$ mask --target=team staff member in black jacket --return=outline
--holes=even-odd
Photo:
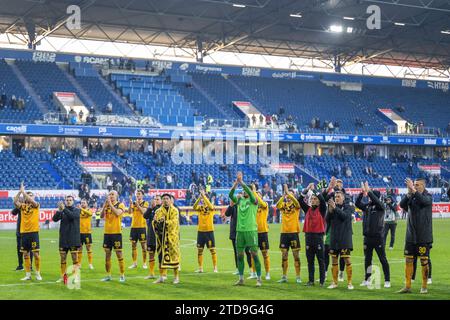
[[[363,227],[364,245],[365,267],[365,279],[361,284],[361,286],[369,286],[369,279],[372,273],[372,264],[373,250],[375,250],[382,266],[385,280],[384,288],[390,288],[390,271],[388,262],[386,256],[384,244],[384,235],[383,231],[384,225],[385,207],[380,199],[381,195],[378,190],[371,191],[367,182],[361,184],[362,186],[362,190],[357,199],[355,204],[359,209],[363,211]],[[368,196],[369,200],[367,203],[363,203],[362,198]]]
[[[419,257],[422,267],[422,285],[420,293],[425,294],[428,292],[427,287],[427,282],[429,270],[428,262],[430,249],[433,243],[432,224],[432,195],[426,190],[425,185],[426,181],[423,179],[418,179],[414,181],[408,178],[405,181],[408,191],[407,195],[401,200],[400,205],[405,211],[408,211],[405,247],[405,257],[406,263],[405,272],[406,280],[405,287],[400,290],[399,293],[411,293],[411,282],[413,270],[413,263],[415,255]]]
[[[352,268],[350,256],[353,249],[352,236],[352,214],[355,208],[348,203],[345,203],[345,194],[341,191],[335,191],[334,199],[328,199],[328,212],[326,218],[326,222],[331,226],[330,239],[330,255],[332,258],[332,269],[333,283],[327,288],[332,289],[337,288],[338,284],[338,260],[339,256],[344,259],[346,267],[348,287],[349,291],[354,289],[352,282]]]
[[[327,209],[327,204],[322,194],[313,189],[315,189],[314,183],[311,183],[300,195],[299,202],[302,209],[305,213],[305,218],[303,226],[303,231],[305,234],[305,239],[306,253],[308,264],[309,280],[306,286],[314,286],[314,262],[316,255],[319,265],[320,285],[323,286],[325,279],[324,245],[323,237],[325,232],[325,217]],[[310,199],[310,206],[306,200],[307,194],[311,189],[312,193]]]
[[[58,282],[63,281],[66,270],[66,264],[67,254],[70,250],[74,269],[74,273],[78,267],[78,252],[81,246],[80,233],[80,209],[74,206],[74,197],[69,195],[65,199],[65,203],[59,201],[58,210],[55,214],[52,219],[55,222],[61,221],[60,223],[59,238],[59,249],[61,261],[60,263],[61,269],[61,278],[56,281]]]
[[[144,214],[144,219],[147,219],[147,233],[148,237],[147,240],[147,249],[149,253],[149,275],[144,278],[146,279],[151,279],[156,278],[154,271],[155,267],[155,262],[156,242],[156,238],[154,230],[152,226],[152,223],[156,210],[161,207],[162,203],[161,195],[155,195],[151,203],[151,206],[147,208],[146,212]]]

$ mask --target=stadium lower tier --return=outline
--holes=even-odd
[[[0,153],[0,190],[18,190],[21,181],[25,182],[26,188],[34,190],[77,190],[81,184],[87,182],[83,176],[90,175],[88,183],[91,189],[107,189],[106,176],[111,177],[116,182],[120,182],[120,194],[124,197],[128,196],[130,190],[135,190],[138,186],[139,181],[145,181],[148,189],[174,189],[187,190],[193,181],[198,185],[209,185],[213,189],[229,189],[234,182],[237,172],[242,171],[248,183],[253,182],[262,187],[266,185],[277,193],[284,182],[297,189],[304,187],[310,182],[318,182],[323,179],[329,180],[332,176],[343,179],[344,188],[359,188],[362,181],[368,181],[371,187],[382,188],[403,188],[405,177],[417,178],[424,177],[430,180],[428,188],[440,188],[443,181],[447,179],[450,171],[450,163],[441,159],[431,159],[414,162],[397,162],[380,157],[374,157],[369,160],[352,156],[345,156],[338,158],[331,156],[305,156],[300,164],[283,157],[279,159],[281,163],[290,165],[291,173],[264,175],[265,166],[258,164],[232,164],[226,165],[204,164],[174,164],[169,153],[157,152],[152,154],[134,151],[121,153],[112,151],[91,151],[89,155],[84,157],[77,152],[59,151],[53,153],[37,150],[23,150],[18,152],[4,151]],[[433,178],[422,166],[432,164],[441,167],[441,178]],[[44,198],[44,207],[54,207],[59,198]],[[11,208],[11,199],[0,198],[0,208]],[[100,174],[98,165],[107,171]],[[210,176],[211,182],[206,182]]]

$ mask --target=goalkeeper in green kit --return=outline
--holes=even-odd
[[[237,219],[236,238],[237,256],[239,275],[239,279],[234,285],[244,285],[244,261],[245,249],[248,247],[253,258],[257,275],[257,281],[256,286],[260,287],[262,285],[261,276],[261,264],[257,254],[258,250],[257,214],[258,206],[258,201],[254,196],[251,190],[243,181],[243,177],[241,172],[238,172],[236,180],[229,194],[229,198],[237,205]],[[236,198],[234,194],[238,184],[242,185],[244,192],[243,197]]]

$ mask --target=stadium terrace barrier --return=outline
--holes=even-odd
[[[226,130],[203,130],[184,128],[172,129],[132,127],[67,125],[15,124],[0,123],[0,135],[43,136],[68,137],[122,138],[135,139],[169,139],[182,136],[185,139],[205,139],[219,138],[227,140],[252,141],[265,141],[278,140],[279,142],[316,143],[353,144],[388,145],[413,145],[436,146],[446,146],[450,145],[450,139],[446,138],[407,136],[386,136],[364,135],[321,134],[317,133],[288,133],[275,130],[245,130],[239,129],[230,131]]]

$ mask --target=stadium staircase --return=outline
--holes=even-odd
[[[91,106],[95,106],[96,104],[87,93],[84,89],[76,80],[70,73],[68,70],[69,66],[66,64],[58,64],[58,66],[67,79],[78,92],[81,96],[82,100],[87,102],[89,104],[84,106],[89,110]]]
[[[70,63],[69,68],[70,68],[70,72],[83,90],[91,97],[94,102],[96,112],[100,113],[104,113],[104,109],[109,102],[111,102],[113,106],[113,114],[120,115],[136,115],[136,114],[124,99],[117,94],[111,86],[99,73],[97,69],[92,66],[92,64],[82,63]]]

